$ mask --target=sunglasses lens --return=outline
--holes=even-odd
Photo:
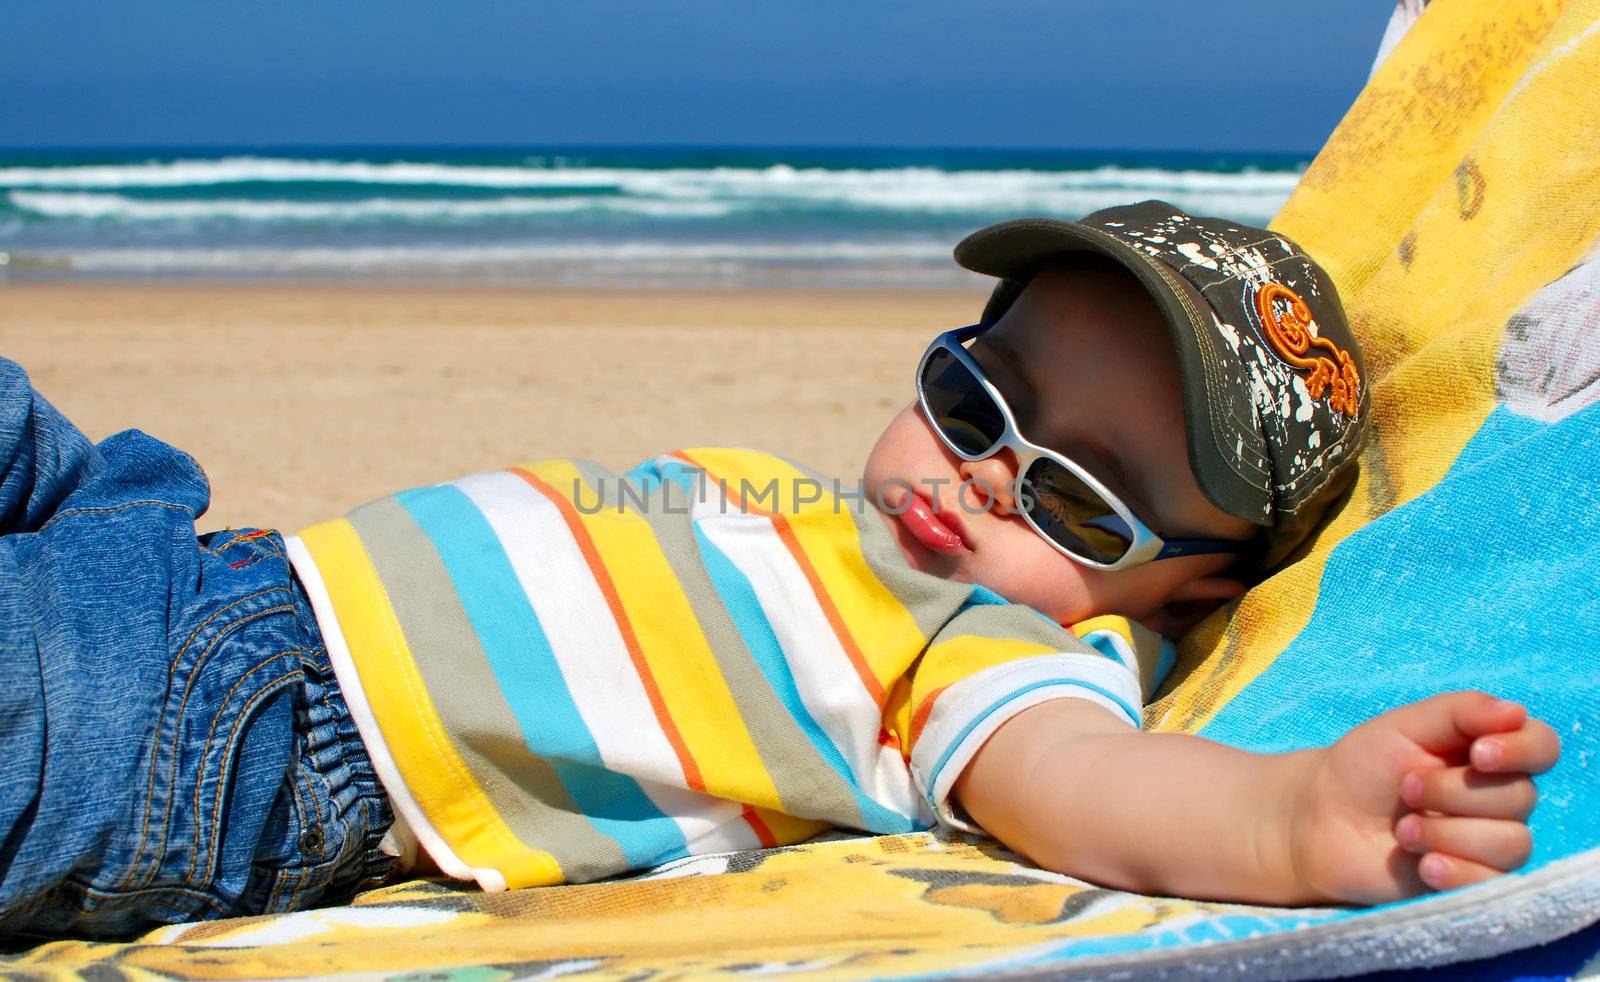
[[[1025,478],[1032,501],[1029,507],[1029,516],[1046,535],[1072,553],[1099,563],[1111,564],[1126,554],[1134,539],[1133,530],[1104,497],[1072,473],[1053,461],[1040,457],[1029,466]]]
[[[921,386],[924,405],[932,421],[947,440],[962,453],[982,455],[998,442],[1005,430],[1005,422],[1000,410],[968,368],[950,351],[936,349],[927,358],[922,369]]]

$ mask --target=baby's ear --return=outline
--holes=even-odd
[[[1173,591],[1166,604],[1144,620],[1145,625],[1171,640],[1181,637],[1224,604],[1242,595],[1247,589],[1242,581],[1227,576],[1207,576],[1188,581]]]

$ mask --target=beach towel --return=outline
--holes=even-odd
[[[1367,354],[1375,429],[1355,490],[1301,557],[1186,639],[1169,689],[1149,707],[1148,725],[1270,752],[1325,744],[1377,712],[1445,690],[1478,687],[1527,703],[1565,742],[1561,763],[1541,780],[1533,857],[1523,870],[1471,888],[1371,909],[1276,909],[1135,896],[1037,870],[987,839],[930,833],[868,839],[834,835],[791,848],[690,859],[632,879],[489,894],[424,880],[371,891],[344,908],[162,928],[130,944],[50,943],[0,959],[0,973],[142,978],[406,977],[465,979],[778,975],[787,978],[1167,976],[1322,977],[1527,953],[1479,967],[1488,975],[1579,970],[1600,945],[1600,687],[1600,65],[1600,0],[1507,2],[1403,3],[1388,38],[1393,47],[1273,224],[1317,256],[1336,280]],[[1315,38],[1293,42],[1315,59]]]

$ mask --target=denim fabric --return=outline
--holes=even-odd
[[[274,532],[239,529],[197,537],[194,522],[210,501],[207,478],[189,456],[139,431],[125,431],[95,446],[32,389],[22,368],[0,358],[0,936],[76,934],[112,938],[165,922],[277,911],[337,901],[388,871],[375,842],[393,819],[336,684],[311,611]]]

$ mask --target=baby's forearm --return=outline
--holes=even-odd
[[[1252,754],[1197,737],[1134,731],[1099,706],[1080,700],[1059,700],[1031,708],[1001,727],[972,762],[955,789],[961,806],[985,829],[1041,866],[1108,886],[1152,894],[1288,905],[1326,901],[1308,888],[1296,871],[1290,830],[1311,751],[1280,755]]]

